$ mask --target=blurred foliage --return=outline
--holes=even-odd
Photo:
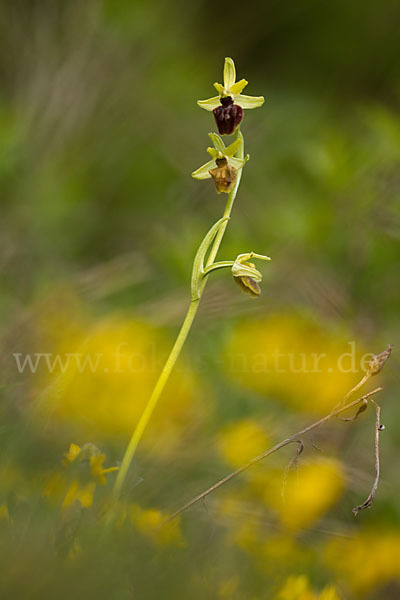
[[[0,597],[7,599],[191,598],[305,600],[392,599],[399,598],[400,483],[397,465],[400,413],[397,400],[400,285],[398,279],[400,226],[399,3],[395,0],[356,0],[232,3],[128,0],[16,0],[1,5],[0,30],[4,50],[0,55],[0,314],[2,318],[0,365]],[[242,124],[249,160],[220,257],[230,259],[250,249],[274,258],[264,269],[263,295],[256,301],[244,296],[230,278],[218,273],[210,281],[196,324],[143,442],[111,524],[105,525],[115,473],[129,436],[172,343],[186,307],[192,260],[200,239],[222,213],[224,199],[216,195],[211,182],[192,181],[189,173],[203,162],[212,117],[196,107],[196,100],[210,96],[226,55],[234,57],[239,76],[249,79],[248,93],[266,96],[264,108],[246,113]],[[352,340],[357,368],[363,355],[396,344],[392,358],[373,384],[383,385],[382,477],[374,505],[354,519],[350,509],[367,495],[373,478],[373,410],[369,410],[354,423],[332,423],[310,435],[297,464],[288,469],[295,450],[291,446],[262,462],[176,520],[160,526],[169,513],[241,464],[327,411],[356,383],[360,373],[350,372]],[[44,358],[35,373],[19,370],[13,353],[57,355],[100,356],[97,368],[84,367],[73,358],[49,369]],[[319,372],[301,372],[303,361],[324,353]],[[279,372],[274,361],[275,351],[282,355]]]

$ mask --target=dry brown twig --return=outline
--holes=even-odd
[[[375,497],[376,491],[378,486],[380,474],[380,466],[379,443],[379,436],[381,431],[384,430],[384,426],[380,422],[380,417],[381,407],[372,400],[376,408],[376,416],[375,439],[375,462],[376,476],[370,493],[365,501],[361,504],[353,508],[352,511],[355,516],[357,516],[358,512],[366,509],[370,507]]]
[[[385,428],[380,423],[380,408],[372,398],[377,392],[382,391],[381,386],[365,394],[354,401],[344,404],[352,394],[368,381],[370,377],[380,372],[391,353],[392,345],[389,345],[386,350],[373,357],[369,363],[367,372],[356,386],[347,393],[342,403],[336,406],[329,414],[285,439],[249,461],[217,482],[182,506],[165,519],[161,526],[172,520],[198,502],[205,499],[209,495],[257,463],[291,443],[298,443],[298,448],[296,454],[287,467],[285,473],[296,463],[304,448],[302,437],[335,417],[339,417],[344,412],[362,403],[353,417],[340,420],[353,421],[367,408],[369,398],[376,407],[375,463],[376,475],[371,491],[366,501],[352,509],[355,516],[362,510],[370,507],[375,497],[380,475],[379,444],[379,433]]]

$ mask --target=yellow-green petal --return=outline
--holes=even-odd
[[[220,154],[214,147],[208,147],[207,149],[207,153],[215,160]]]
[[[236,72],[234,62],[231,58],[227,57],[225,58],[224,69],[224,88],[227,90],[231,88],[235,83],[236,79]]]
[[[225,95],[224,92],[225,92],[224,87],[223,85],[217,82],[216,82],[213,84],[215,88],[219,94],[221,96]]]
[[[201,180],[211,178],[211,176],[209,172],[210,170],[211,169],[215,167],[215,162],[216,161],[212,160],[203,165],[192,173],[192,177]]]
[[[231,86],[230,90],[231,94],[235,96],[241,93],[248,83],[249,82],[245,79],[241,79],[241,80],[235,83]]]
[[[239,149],[242,144],[242,139],[238,138],[224,150],[224,154],[229,157],[233,157]]]
[[[217,96],[204,100],[197,101],[198,106],[208,111],[213,111],[216,107],[220,106],[220,98],[221,97]]]
[[[214,133],[208,133],[209,137],[211,141],[216,149],[217,150],[225,154],[225,145],[222,139],[218,134]]]
[[[243,158],[245,159],[241,159],[234,157],[230,157],[229,160],[229,164],[235,168],[240,170],[249,159],[249,154],[248,154]]]
[[[264,97],[262,96],[254,97],[256,96],[249,96],[240,94],[235,97],[235,103],[242,107],[244,109],[251,109],[259,107],[264,104]]]

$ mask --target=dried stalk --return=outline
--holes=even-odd
[[[378,485],[379,481],[380,473],[380,465],[379,444],[379,440],[380,432],[385,428],[380,423],[380,417],[381,407],[377,405],[373,400],[376,408],[376,417],[375,440],[375,460],[376,476],[370,493],[365,501],[361,504],[353,508],[352,511],[355,516],[357,516],[358,512],[366,509],[370,507],[374,500]]]
[[[295,433],[246,463],[220,480],[203,492],[195,497],[170,515],[162,524],[162,525],[172,520],[198,502],[202,500],[222,486],[245,471],[250,467],[276,452],[290,443],[297,442],[301,448],[300,438],[304,435],[317,428],[331,419],[356,406],[361,402],[364,403],[369,398],[383,389],[379,387],[359,398],[343,406],[334,408],[329,414],[308,426]],[[376,464],[377,472],[377,476],[369,497],[362,506],[357,507],[358,511],[368,507],[372,503],[378,483],[379,477],[379,430],[380,424],[378,420],[380,417],[380,410],[377,406],[377,425],[376,452],[377,460]],[[348,396],[360,387],[358,383],[347,395]],[[299,456],[299,451],[295,458]]]

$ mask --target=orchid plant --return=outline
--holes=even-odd
[[[243,109],[259,108],[265,102],[263,97],[246,96],[241,93],[248,83],[244,78],[236,82],[236,72],[234,62],[231,58],[225,58],[222,84],[214,83],[218,96],[197,103],[200,107],[213,112],[219,134],[213,133],[208,134],[214,147],[207,148],[210,160],[191,174],[197,180],[213,179],[217,193],[223,192],[228,194],[227,200],[223,216],[210,229],[200,244],[193,263],[191,287],[191,298],[188,310],[174,345],[141,416],[134,430],[121,464],[114,486],[114,496],[118,499],[137,448],[177,360],[191,328],[208,278],[212,271],[229,268],[234,280],[246,293],[257,298],[261,293],[260,283],[262,276],[250,259],[269,260],[269,257],[251,252],[241,254],[234,260],[215,261],[227,226],[238,190],[244,166],[249,158],[244,152],[244,139],[239,127],[243,117]],[[220,135],[234,135],[234,140],[226,147]]]

